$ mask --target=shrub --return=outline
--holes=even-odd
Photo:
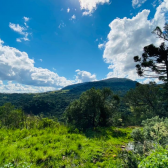
[[[149,156],[142,160],[138,166],[138,168],[167,168],[168,166],[168,151],[162,147],[160,146],[158,146],[156,150],[152,151]]]

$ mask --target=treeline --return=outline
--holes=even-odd
[[[58,123],[56,118],[55,117],[51,118],[44,118],[42,115],[38,116],[33,115],[25,114],[22,109],[18,109],[14,107],[11,103],[7,103],[0,107],[0,128],[13,129],[41,129],[49,127],[52,128],[56,127],[59,123]]]
[[[80,129],[95,128],[93,127],[104,126],[140,126],[142,121],[156,116],[163,117],[168,117],[167,109],[168,107],[168,99],[166,96],[166,89],[164,85],[158,85],[155,83],[148,84],[138,84],[136,88],[129,90],[123,98],[113,93],[110,89],[106,88],[102,90],[97,90],[93,88],[83,93],[78,100],[73,101],[68,107],[65,112],[65,119],[69,124],[74,126]]]
[[[158,85],[155,83],[151,83],[149,84],[138,84],[135,89],[132,89],[126,93],[126,95],[122,97],[113,93],[109,88],[105,88],[101,90],[93,88],[81,94],[80,98],[75,100],[69,104],[62,116],[62,121],[70,126],[77,128],[80,130],[85,130],[89,128],[101,127],[112,126],[139,126],[143,120],[157,116],[161,117],[168,117],[168,112],[167,114],[168,106],[168,100],[165,85]],[[21,108],[15,108],[11,103],[7,103],[0,107],[0,127],[4,126],[8,128],[12,128],[33,127],[29,125],[40,123],[46,117],[42,115],[26,114]],[[50,114],[48,117],[50,121],[56,120],[56,116]]]
[[[62,120],[62,115],[69,104],[76,99],[78,99],[82,93],[92,88],[93,87],[96,89],[102,89],[106,87],[110,88],[116,94],[120,93],[120,95],[124,95],[130,88],[135,88],[137,82],[136,81],[132,81],[128,79],[121,78],[117,79],[118,78],[111,78],[113,79],[109,79],[100,81],[86,83],[78,84],[66,87],[61,90],[57,91],[43,93],[23,94],[15,94],[17,93],[12,94],[0,93],[0,106],[4,105],[5,103],[9,102],[17,108],[21,108],[25,113],[30,114],[39,115],[43,114],[45,117],[54,116],[60,121]]]

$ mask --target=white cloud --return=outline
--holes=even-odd
[[[77,16],[73,15],[70,20],[75,20],[77,18],[75,17]]]
[[[132,0],[132,4],[133,8],[137,8],[141,6],[141,5],[147,1],[148,0]]]
[[[63,87],[73,83],[73,81],[68,80],[64,77],[60,77],[58,74],[51,71],[47,69],[42,68],[38,68],[34,66],[34,60],[29,58],[28,54],[26,52],[22,52],[15,48],[3,45],[3,41],[1,39],[0,42],[0,80],[14,81],[21,84],[27,85],[40,86],[44,86],[58,88]]]
[[[84,71],[82,71],[78,69],[77,71],[76,69],[77,75],[76,76],[76,80],[74,80],[78,83],[87,82],[94,81],[98,80],[96,78],[96,76],[94,73],[93,76],[90,72]]]
[[[99,44],[98,47],[100,49],[102,49],[104,46],[104,44]]]
[[[29,18],[24,16],[23,18],[25,22],[27,22],[31,19]]]
[[[83,13],[83,15],[89,15],[93,13],[94,11],[95,9],[96,11],[97,5],[101,4],[108,3],[111,1],[109,0],[79,0],[80,5],[81,9],[81,10],[85,10]]]
[[[68,14],[70,12],[70,8],[68,8],[67,11]]]
[[[20,38],[17,38],[16,41],[18,42],[22,42],[22,40],[25,41],[29,41],[29,40],[28,36],[32,33],[28,33],[27,30],[29,27],[26,22],[30,21],[29,20],[29,18],[27,17],[23,17],[23,18],[25,22],[24,23],[25,27],[21,26],[18,24],[9,23],[9,27],[14,31],[24,36]]]
[[[14,31],[22,35],[26,34],[25,33],[24,30],[26,29],[18,24],[9,23],[9,27]]]
[[[13,83],[12,81],[8,81],[8,83],[6,85],[0,82],[0,92],[3,93],[37,93],[42,92],[53,91],[57,89],[53,87],[41,87],[33,86],[25,85],[17,83]]]
[[[160,5],[162,2],[162,0],[155,0],[154,2],[153,0],[152,6],[155,8],[157,5],[158,3]]]
[[[22,42],[20,38],[17,38],[16,41],[18,42]]]
[[[163,28],[163,27],[165,23],[165,14],[168,10],[168,1],[166,0],[157,8],[154,18],[151,20],[147,19],[150,12],[149,10],[144,10],[136,15],[136,16],[130,19],[125,17],[126,18],[120,19],[118,18],[112,21],[109,26],[111,29],[110,33],[108,35],[108,40],[106,44],[105,43],[105,48],[103,56],[105,62],[111,65],[108,68],[113,70],[107,75],[107,78],[114,77],[126,77],[134,80],[139,78],[137,75],[135,67],[136,63],[134,63],[133,57],[137,55],[141,56],[141,55],[143,51],[143,47],[152,43],[157,46],[159,46],[161,42],[161,39],[157,38],[156,35],[155,35],[151,33],[157,25]]]
[[[0,38],[0,45],[4,44],[4,40],[3,42]]]
[[[145,84],[149,84],[150,82],[154,82],[158,84],[164,83],[163,82],[156,78],[154,79],[148,79],[150,78],[146,79],[142,81],[140,81],[140,83]]]
[[[67,25],[62,21],[58,27],[60,29],[65,27]]]
[[[44,60],[40,59],[38,59],[42,62]]]

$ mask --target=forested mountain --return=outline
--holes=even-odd
[[[73,85],[68,86],[62,89],[63,90],[68,90],[72,93],[78,94],[78,93],[80,94],[85,91],[88,90],[93,87],[96,89],[101,89],[105,87],[110,88],[112,90],[116,93],[118,93],[125,94],[129,89],[134,88],[137,82],[135,81],[129,80],[131,79],[121,78],[109,78],[111,79],[106,79],[104,80],[91,82],[81,83]]]
[[[137,82],[128,79],[122,78],[110,78],[112,79],[100,80],[102,81],[89,82],[72,85],[66,87],[61,90],[57,91],[43,93],[25,94],[19,94],[13,93],[15,94],[9,94],[1,93],[0,96],[0,106],[1,106],[5,103],[10,102],[17,108],[22,108],[25,112],[29,114],[33,114],[37,115],[42,113],[46,116],[55,116],[58,118],[60,118],[65,109],[69,104],[71,102],[76,99],[78,99],[82,92],[92,88],[93,87],[97,89],[101,89],[105,87],[106,87],[110,88],[113,92],[118,94],[123,95],[129,90],[132,88],[135,88]]]

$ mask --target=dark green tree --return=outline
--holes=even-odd
[[[167,112],[165,109],[163,99],[163,87],[154,83],[149,83],[151,84],[140,84],[134,89],[130,89],[132,90],[128,91],[124,98],[124,101],[131,113],[133,117],[133,124],[141,124],[142,120],[153,117],[157,115],[161,117],[165,117],[167,116]]]
[[[71,124],[80,129],[86,130],[88,128],[92,128],[100,126],[104,126],[108,125],[111,120],[110,120],[113,116],[113,115],[117,110],[120,100],[118,96],[113,94],[111,90],[107,88],[106,88],[102,90],[97,90],[93,88],[83,93],[78,100],[73,101],[67,108],[65,112],[65,115],[68,123]]]
[[[166,41],[168,41],[168,23],[166,23],[164,27],[164,31],[162,31],[160,27],[157,26],[153,31],[152,33],[156,34],[158,37]]]
[[[168,48],[165,44],[164,42],[158,47],[157,47],[152,44],[149,45],[144,47],[144,51],[142,55],[142,57],[136,56],[134,57],[134,61],[137,62],[139,62],[140,63],[136,65],[137,72],[139,76],[142,76],[150,78],[158,78],[159,80],[166,81],[167,83],[168,77]],[[153,31],[157,36],[165,41],[168,41],[168,24],[165,24],[164,31],[163,31],[158,27]]]
[[[168,47],[166,47],[165,43],[163,43],[159,46],[161,47],[157,47],[152,44],[148,45],[149,46],[144,47],[144,54],[143,52],[141,59],[139,56],[135,56],[134,59],[135,62],[139,62],[140,63],[136,65],[137,72],[139,76],[143,76],[149,78],[158,78],[158,79],[163,81],[167,81],[168,77]]]
[[[4,104],[4,105],[0,107],[0,125],[1,127],[14,128],[22,128],[24,127],[24,123],[25,117],[24,112],[20,109],[16,109],[11,103],[8,103]]]

